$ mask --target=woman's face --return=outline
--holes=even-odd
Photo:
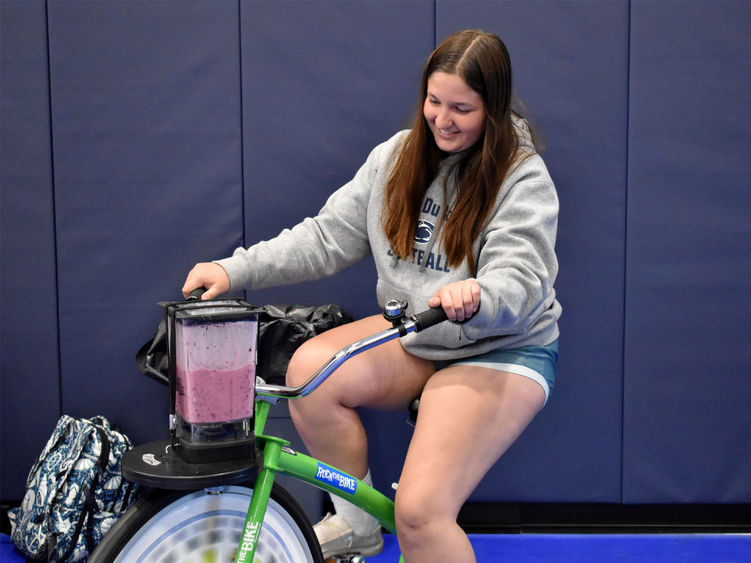
[[[464,151],[474,145],[483,134],[485,122],[485,109],[481,96],[467,85],[458,75],[437,71],[429,76],[427,84],[427,96],[424,102],[423,113],[437,145],[443,151],[453,153]]]

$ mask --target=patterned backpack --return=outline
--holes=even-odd
[[[11,538],[16,547],[28,557],[35,560],[67,562],[72,561],[84,561],[116,520],[135,500],[137,486],[125,480],[121,473],[121,456],[133,445],[126,436],[112,428],[108,420],[100,416],[89,419],[79,419],[63,415],[37,461],[32,468],[27,479],[27,489],[20,507],[13,509],[8,513],[12,528]]]

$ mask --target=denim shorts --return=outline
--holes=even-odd
[[[470,365],[498,370],[512,373],[526,377],[535,381],[542,387],[545,394],[546,403],[554,387],[556,366],[558,358],[558,340],[546,346],[527,346],[510,349],[498,349],[476,356],[446,361],[436,361],[435,365],[439,370],[452,365]]]

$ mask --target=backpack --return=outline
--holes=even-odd
[[[59,420],[52,435],[30,472],[26,484],[27,489],[20,506],[8,512],[12,529],[11,538],[16,547],[28,557],[35,560],[66,562],[71,561],[85,561],[94,548],[117,519],[135,500],[138,486],[123,479],[121,472],[121,458],[123,453],[132,447],[131,441],[123,434],[112,428],[108,420],[100,416],[80,420],[64,414]]]

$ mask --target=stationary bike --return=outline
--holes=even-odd
[[[90,563],[137,562],[180,563],[234,561],[238,563],[323,563],[323,555],[309,519],[292,496],[275,481],[276,474],[283,474],[344,498],[374,516],[388,532],[396,533],[393,501],[383,493],[340,470],[290,448],[289,441],[264,434],[269,409],[283,399],[296,399],[312,393],[344,362],[362,352],[414,332],[419,332],[447,319],[442,307],[406,316],[407,302],[389,300],[383,311],[393,327],[357,341],[337,352],[299,388],[267,384],[255,376],[258,309],[240,300],[199,300],[195,294],[190,301],[164,304],[167,327],[171,406],[169,438],[134,447],[123,457],[123,476],[150,489],[112,527],[89,559]],[[341,555],[340,561],[359,563],[365,560],[357,553]]]

